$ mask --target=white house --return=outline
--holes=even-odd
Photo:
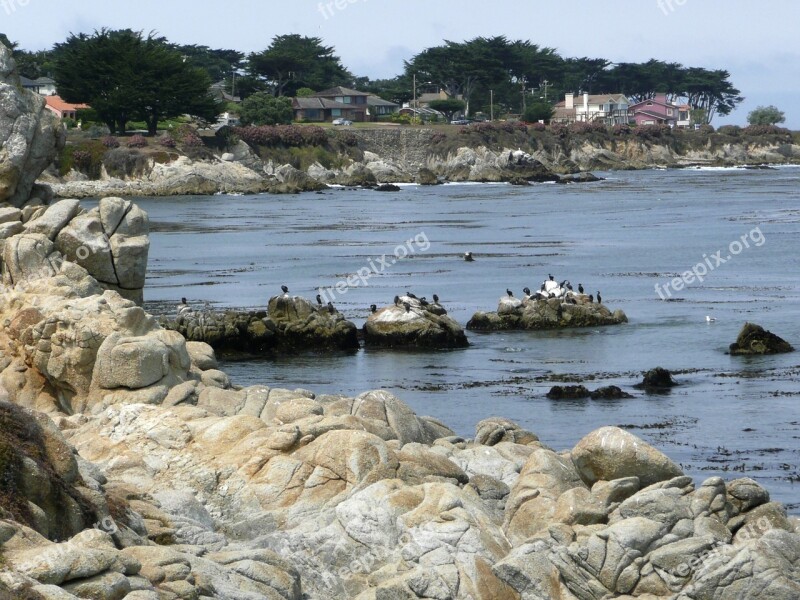
[[[565,100],[555,104],[555,112],[552,122],[557,123],[590,122],[600,122],[607,125],[628,124],[628,109],[631,103],[623,94],[609,94],[591,95],[587,93],[577,99],[573,93],[565,94]]]

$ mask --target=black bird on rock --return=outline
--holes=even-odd
[[[582,285],[582,284],[579,283],[579,285],[578,290],[580,294],[582,294],[584,293],[584,289]]]
[[[337,311],[336,310],[333,305],[332,302],[328,302],[327,306],[328,310],[331,314],[333,314]]]
[[[526,287],[523,290],[524,294],[528,296],[532,295],[531,294],[531,292],[530,288]]]
[[[427,297],[424,297],[419,300],[420,301],[420,305],[424,307],[429,305],[429,303],[426,298]]]
[[[511,297],[513,297],[513,292],[509,289],[506,290],[508,296]]]
[[[377,312],[377,306],[374,304],[373,303],[370,307],[370,310],[373,314]]]
[[[316,295],[316,301],[318,305],[322,305],[322,298],[320,294]]]
[[[408,298],[417,299],[417,296],[414,294],[410,292],[406,292],[406,295]]]
[[[590,294],[588,297],[589,304],[594,302],[594,298],[593,295]]]
[[[573,291],[573,287],[571,283],[568,282],[566,287],[569,291]]]
[[[400,298],[397,294],[394,298],[394,304],[397,306],[399,306],[400,302]]]
[[[410,303],[406,302],[404,302],[403,305],[405,309],[406,312],[410,312],[411,308],[411,307]]]
[[[553,275],[551,274],[548,275],[550,281],[554,281],[555,280]]]
[[[286,285],[282,285],[281,288],[281,289],[285,295],[289,293],[289,289]]]
[[[433,294],[433,299],[434,303],[438,304],[439,302],[439,298],[437,294]]]
[[[597,292],[597,301],[598,303],[602,303],[602,300],[599,289]]]

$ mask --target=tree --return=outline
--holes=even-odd
[[[268,93],[264,92],[259,92],[245,99],[240,105],[239,112],[242,123],[246,125],[264,125],[291,124],[293,117],[292,101],[286,97],[275,97]]]
[[[123,134],[130,119],[140,119],[146,121],[149,134],[156,135],[159,120],[190,114],[208,120],[214,119],[221,108],[209,93],[211,81],[205,71],[185,62],[184,57],[162,38],[156,38],[151,34],[145,38],[140,31],[103,29],[90,36],[84,34],[72,35],[63,43],[55,45],[55,79],[61,96],[68,102],[89,104],[113,132]]]
[[[760,106],[749,113],[747,118],[750,125],[774,125],[786,122],[785,114],[773,105],[768,106]]]
[[[428,106],[432,109],[444,113],[448,120],[452,120],[455,114],[462,111],[466,108],[466,103],[461,100],[453,98],[446,99],[440,99],[431,101]]]
[[[295,97],[305,98],[313,96],[316,93],[313,89],[306,87],[300,88],[295,92]]]
[[[524,114],[524,119],[526,122],[533,123],[541,121],[548,122],[552,119],[555,111],[552,105],[543,101],[538,101],[528,106]]]
[[[342,65],[333,48],[324,46],[320,38],[301,36],[297,34],[276,36],[269,47],[260,53],[254,53],[249,56],[248,67],[252,75],[259,77],[271,88],[275,96],[293,96],[299,88],[306,87],[320,90],[347,83],[352,77]]]

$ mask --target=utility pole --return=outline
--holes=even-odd
[[[493,90],[490,90],[490,121],[494,121],[493,102]]]
[[[546,103],[547,101],[547,90],[550,85],[548,80],[544,80],[542,83],[542,87],[544,88],[544,99]]]
[[[521,79],[522,95],[522,110],[523,116],[526,111],[526,85],[527,81],[524,77]]]
[[[416,88],[416,73],[414,73],[413,76],[413,119],[415,123],[418,115],[418,108]]]

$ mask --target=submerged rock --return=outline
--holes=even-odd
[[[787,342],[778,336],[764,329],[758,325],[750,323],[746,323],[743,327],[735,343],[730,345],[729,352],[732,355],[763,355],[794,352],[794,348]]]
[[[378,185],[375,189],[375,191],[382,192],[398,192],[402,189],[395,184],[385,183],[384,184]]]
[[[436,304],[423,305],[419,300],[402,295],[399,303],[381,309],[369,316],[363,328],[366,347],[438,349],[457,348],[467,347],[469,344],[463,329],[456,321],[447,315],[440,305]]]
[[[562,299],[536,300],[532,298],[521,299],[505,297],[500,299],[497,312],[492,313],[476,312],[467,324],[467,330],[492,331],[515,330],[543,330],[586,327],[607,326],[627,323],[627,317],[623,311],[619,310],[612,312],[602,304],[590,303],[580,296],[576,296],[578,304],[565,303]]]
[[[590,397],[591,392],[581,384],[576,386],[555,386],[551,388],[547,395],[548,398],[557,400],[564,399],[582,399]]]
[[[667,390],[678,385],[678,383],[674,381],[670,372],[666,369],[659,367],[647,371],[644,375],[642,382],[636,385],[635,387],[647,390]]]

